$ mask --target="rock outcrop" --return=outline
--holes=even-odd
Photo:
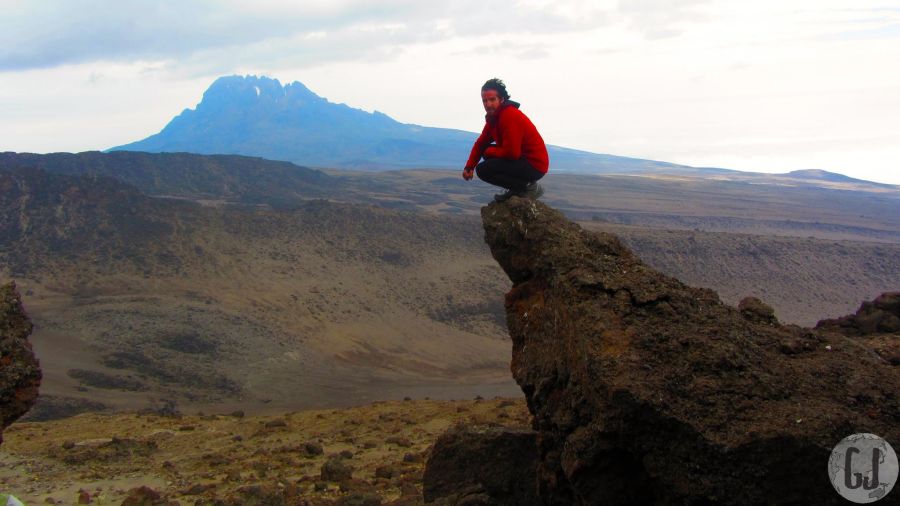
[[[2,442],[2,431],[17,419],[27,412],[37,398],[41,375],[39,364],[34,355],[30,344],[27,339],[33,327],[21,304],[21,299],[13,282],[0,286],[0,442]]]
[[[454,427],[443,434],[435,443],[423,477],[423,497],[426,502],[442,505],[466,504],[473,506],[480,504],[519,506],[540,505],[536,487],[537,454],[536,434],[532,431],[503,428],[473,427]]]
[[[833,319],[821,320],[816,326],[816,330],[823,332],[836,332],[848,337],[848,342],[865,348],[882,359],[894,366],[900,365],[900,292],[889,292],[881,295],[874,300],[864,302],[855,314]]]
[[[878,334],[895,334],[900,333],[900,292],[889,292],[881,295],[874,300],[863,302],[860,308],[855,314],[833,319],[822,320],[816,325],[816,329],[829,330],[834,330],[849,336],[858,336]]]
[[[900,371],[862,344],[835,332],[780,325],[762,301],[746,301],[740,310],[722,303],[714,291],[689,287],[646,266],[610,234],[586,232],[544,203],[514,198],[502,204],[492,204],[482,209],[486,243],[514,285],[506,296],[507,323],[512,341],[511,372],[525,394],[538,438],[540,464],[536,481],[544,504],[838,504],[843,500],[834,492],[825,469],[833,446],[849,434],[868,431],[900,444]]]

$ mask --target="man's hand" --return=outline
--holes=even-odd
[[[474,168],[464,168],[462,175],[463,179],[468,180],[466,181],[471,180],[474,176]]]

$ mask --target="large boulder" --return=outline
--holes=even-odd
[[[32,351],[31,345],[27,340],[32,330],[33,326],[22,306],[21,299],[13,282],[0,286],[0,442],[2,442],[2,431],[17,419],[27,412],[37,399],[41,376],[39,364]]]
[[[427,461],[423,477],[423,497],[426,503],[434,503],[442,505],[494,505],[525,506],[541,504],[537,494],[536,470],[538,465],[537,456],[536,435],[534,431],[510,428],[468,426],[464,427],[453,427],[438,438]]]
[[[542,500],[547,504],[841,504],[826,471],[831,449],[849,434],[868,431],[900,444],[899,371],[863,345],[840,334],[780,325],[760,303],[744,304],[744,313],[721,302],[714,291],[689,287],[646,266],[611,234],[587,232],[545,204],[515,197],[502,204],[494,203],[482,209],[486,243],[514,285],[506,296],[507,323],[512,341],[512,374],[524,392],[538,432]]]

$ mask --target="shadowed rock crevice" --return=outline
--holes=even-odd
[[[8,283],[0,287],[0,425],[0,442],[2,442],[2,431],[29,410],[38,396],[38,388],[42,377],[38,362],[27,339],[33,329],[33,325],[24,310],[15,283]]]
[[[850,433],[869,432],[900,442],[899,372],[862,339],[853,340],[835,332],[780,325],[763,301],[745,299],[739,309],[723,304],[714,291],[689,287],[646,266],[611,234],[586,232],[544,203],[515,198],[482,209],[486,243],[514,285],[506,296],[507,325],[513,342],[511,373],[525,393],[539,442],[539,488],[545,504],[838,504],[841,498],[833,491],[825,470],[831,448]]]

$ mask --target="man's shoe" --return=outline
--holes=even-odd
[[[524,194],[522,196],[529,199],[536,200],[541,197],[544,193],[544,189],[539,183],[533,182],[526,185]]]
[[[494,201],[499,202],[504,202],[516,194],[513,190],[507,190],[506,192],[500,193],[494,195]]]

